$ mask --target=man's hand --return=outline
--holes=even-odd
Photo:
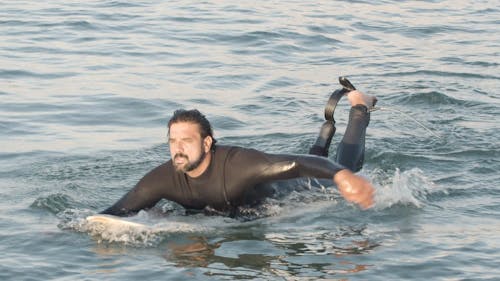
[[[333,179],[339,190],[341,194],[347,201],[356,203],[362,207],[363,209],[367,209],[373,206],[374,202],[374,189],[371,183],[361,177],[354,174],[350,171],[345,169],[336,173]]]

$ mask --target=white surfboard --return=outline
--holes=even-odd
[[[99,241],[118,242],[128,244],[150,245],[170,234],[180,233],[206,232],[207,228],[194,223],[183,222],[170,218],[148,218],[143,216],[125,217],[119,217],[111,215],[104,215],[98,214],[86,217],[81,226],[81,230],[88,233]]]
[[[87,216],[83,222],[82,229],[100,242],[116,242],[125,244],[142,245],[149,246],[156,241],[161,230],[151,225],[133,221],[130,220],[133,218],[125,218],[109,215],[98,215]]]
[[[88,216],[86,219],[87,222],[93,224],[101,224],[105,226],[107,228],[125,228],[146,229],[149,227],[145,225],[144,224],[130,221],[125,218],[109,215],[91,215],[93,216]]]

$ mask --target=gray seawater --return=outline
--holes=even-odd
[[[214,1],[27,1],[1,0],[0,16],[0,280],[320,280],[500,280],[500,218],[500,148],[498,119],[500,115],[500,12],[497,1],[262,1],[254,2]],[[376,206],[367,212],[345,202],[332,186],[291,193],[247,212],[258,219],[245,221],[207,214],[184,215],[182,208],[165,201],[149,213],[140,213],[136,219],[157,229],[153,231],[103,231],[85,224],[84,218],[113,204],[148,171],[169,158],[166,142],[166,123],[173,110],[181,107],[200,109],[212,120],[218,141],[282,153],[306,153],[321,126],[323,107],[331,91],[338,89],[337,76],[346,75],[358,89],[378,97],[381,110],[373,112],[368,132],[366,163],[361,173],[373,181],[377,189]],[[349,107],[344,103],[337,108],[338,131],[335,140],[341,139]]]

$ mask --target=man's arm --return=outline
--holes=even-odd
[[[323,178],[329,176],[337,186],[341,194],[346,200],[358,204],[362,209],[367,209],[373,206],[374,189],[371,183],[361,177],[356,175],[346,168],[341,165],[326,158],[313,156],[298,156],[295,161],[298,172],[301,177],[314,177]]]
[[[298,167],[302,176],[306,175],[310,177],[317,175],[316,177],[326,176],[329,172],[333,174],[332,179],[337,186],[341,194],[346,200],[358,204],[362,209],[367,209],[373,206],[374,202],[374,189],[372,184],[365,179],[353,173],[353,172],[339,164],[332,161],[326,158],[313,156],[301,156],[297,158]],[[326,163],[320,163],[324,161]]]
[[[265,181],[281,180],[302,177],[325,178],[332,179],[338,187],[341,194],[347,201],[356,203],[365,209],[371,207],[373,203],[374,188],[370,182],[363,178],[354,174],[349,170],[343,166],[334,162],[327,158],[309,155],[295,155],[269,154],[252,150],[248,150],[245,154],[250,153],[250,154],[257,153],[253,156],[245,155],[244,159],[249,159],[254,158],[253,165],[260,166],[258,172],[263,176]]]
[[[101,214],[108,214],[118,216],[129,216],[134,214],[143,209],[147,209],[152,207],[163,198],[162,194],[165,189],[165,177],[168,172],[166,167],[167,163],[165,163],[157,167],[144,176],[136,185],[135,187],[126,194],[112,206],[101,212]]]

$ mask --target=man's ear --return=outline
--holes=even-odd
[[[212,137],[210,136],[208,136],[204,138],[203,142],[203,146],[205,153],[208,153],[210,151],[213,141]]]

